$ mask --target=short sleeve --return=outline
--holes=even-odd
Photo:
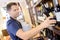
[[[20,29],[22,28],[20,27],[19,27],[18,23],[14,22],[11,22],[8,26],[7,28],[9,32],[13,34],[14,35],[16,35],[16,32]]]

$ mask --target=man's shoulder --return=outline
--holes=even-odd
[[[15,21],[10,19],[10,20],[7,21],[7,25],[12,24],[10,23],[15,23]]]

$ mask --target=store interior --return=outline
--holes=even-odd
[[[21,9],[19,17],[16,19],[20,22],[21,22],[23,29],[23,31],[26,31],[31,30],[31,29],[36,27],[42,23],[46,18],[50,16],[54,16],[53,20],[54,19],[58,22],[56,24],[52,24],[51,27],[47,28],[44,29],[39,32],[41,33],[39,33],[33,37],[29,39],[32,40],[59,40],[60,38],[60,16],[59,18],[60,14],[60,0],[5,0],[7,1],[3,0],[0,0],[0,40],[12,40],[9,34],[8,34],[6,25],[8,20],[11,19],[8,17],[10,17],[8,13],[7,14],[6,5],[10,2],[19,2],[20,3]]]

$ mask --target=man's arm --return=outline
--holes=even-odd
[[[51,20],[49,19],[53,17],[50,17],[48,18],[38,26],[37,27],[25,32],[22,31],[22,29],[19,29],[16,33],[16,34],[18,37],[23,39],[26,40],[32,37],[38,33],[40,32],[40,30],[45,28],[49,26],[50,24],[55,23],[56,23],[56,20]]]

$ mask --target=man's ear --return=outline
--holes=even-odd
[[[9,9],[8,11],[7,9],[7,13],[10,13]]]

